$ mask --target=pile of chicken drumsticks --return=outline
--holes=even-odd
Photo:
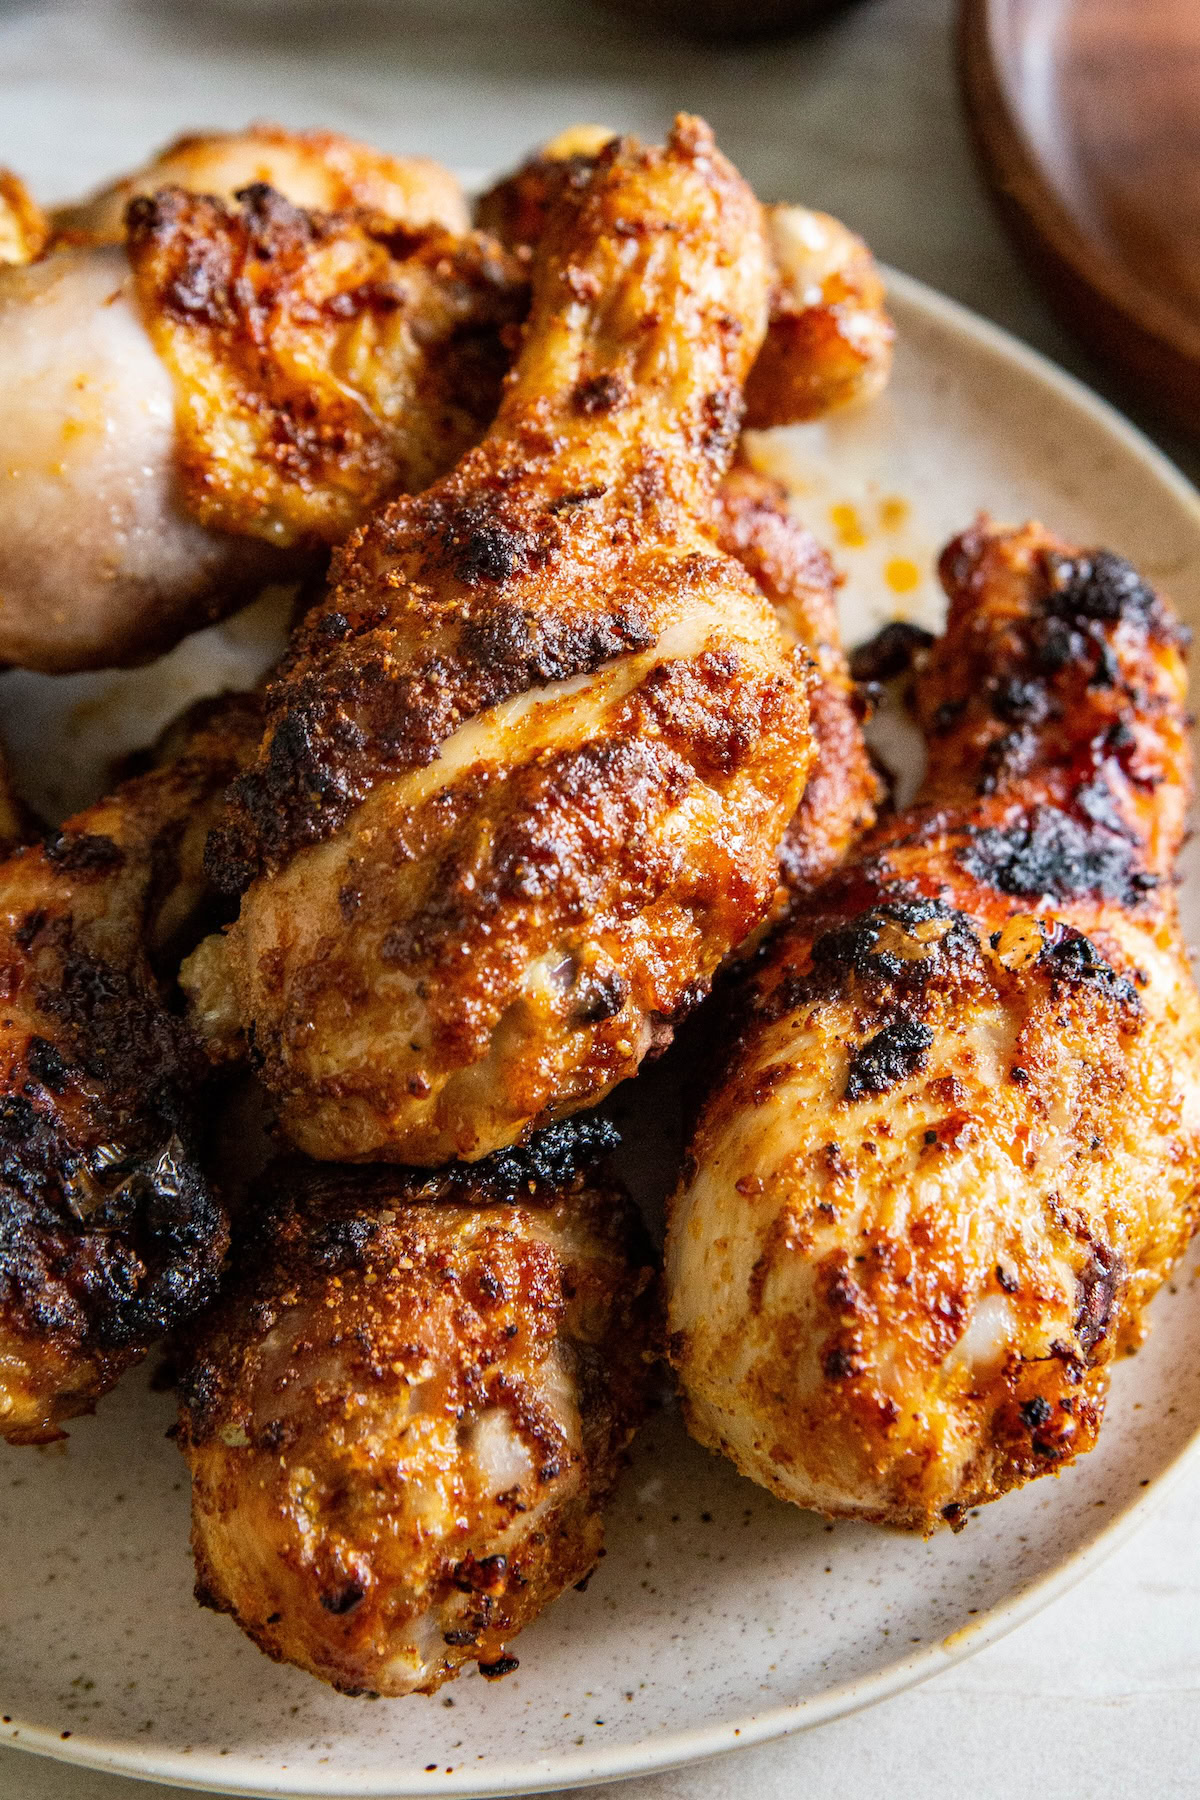
[[[980,519],[943,553],[948,625],[903,671],[930,760],[916,800],[890,810],[860,730],[867,702],[839,645],[831,563],[752,462],[740,434],[867,402],[887,379],[892,336],[870,252],[836,221],[798,207],[762,208],[698,119],[681,116],[661,149],[576,128],[468,208],[446,171],[313,131],[191,137],[89,201],[44,217],[15,177],[0,177],[0,663],[55,672],[145,661],[279,581],[299,584],[288,649],[257,690],[194,706],[117,791],[47,834],[12,800],[1,819],[0,1433],[14,1445],[52,1440],[162,1338],[177,1370],[200,1599],[231,1614],[264,1650],[352,1693],[428,1692],[470,1662],[502,1675],[514,1635],[599,1558],[605,1509],[666,1349],[692,1433],[788,1501],[925,1532],[1090,1448],[1112,1363],[1195,1228],[1200,1177],[1200,1016],[1173,887],[1190,781],[1182,627],[1123,558]],[[664,1271],[607,1158],[616,1136],[599,1104],[705,1003],[710,1062],[669,1219]],[[264,1098],[278,1152],[264,1173],[228,1181],[231,1090]]]

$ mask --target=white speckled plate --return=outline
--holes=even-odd
[[[646,1430],[611,1521],[608,1556],[584,1594],[571,1593],[519,1640],[520,1671],[497,1685],[470,1674],[436,1697],[370,1703],[341,1697],[261,1657],[229,1622],[198,1610],[192,1602],[184,1471],[165,1434],[172,1403],[133,1378],[59,1448],[0,1451],[0,1729],[5,1739],[43,1753],[145,1777],[239,1793],[331,1795],[513,1794],[666,1767],[799,1728],[870,1703],[967,1655],[1061,1592],[1132,1528],[1191,1451],[1200,1422],[1200,1319],[1190,1274],[1158,1297],[1149,1345],[1118,1370],[1101,1447],[1059,1479],[1046,1479],[971,1518],[964,1533],[923,1542],[857,1525],[830,1525],[773,1500],[687,1440],[672,1412]],[[1008,521],[1037,513],[1067,536],[1125,551],[1200,624],[1200,499],[1113,411],[1008,338],[906,278],[892,277],[900,350],[890,396],[869,411],[760,442],[760,451],[794,483],[800,512],[840,549],[848,636],[859,637],[896,610],[935,623],[939,605],[928,569],[939,545],[981,507]],[[265,655],[273,634],[270,607],[185,647],[153,671],[58,682],[13,675],[0,682],[4,716],[26,784],[51,805],[71,799],[42,747],[66,737],[86,784],[101,750],[141,741],[193,691],[236,678]],[[1184,891],[1189,930],[1200,922],[1200,872],[1191,858]],[[660,1122],[635,1093],[629,1111],[642,1111],[663,1164]]]

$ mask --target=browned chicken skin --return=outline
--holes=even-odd
[[[654,1276],[632,1206],[608,1176],[582,1173],[580,1148],[606,1136],[598,1121],[569,1121],[523,1151],[435,1174],[281,1165],[224,1298],[199,1325],[183,1377],[180,1441],[193,1475],[193,1534],[200,1599],[232,1614],[262,1649],[352,1693],[430,1692],[470,1661],[497,1675],[515,1666],[510,1639],[557,1595],[590,1573],[601,1553],[604,1508],[645,1405],[652,1343]]]
[[[442,233],[466,230],[465,206],[453,177],[423,159],[393,160],[329,134],[259,130],[186,141],[61,227],[48,256],[0,271],[0,663],[57,672],[143,662],[251,599],[269,581],[289,581],[312,564],[311,547],[348,528],[379,493],[442,470],[491,417],[504,356],[495,336],[510,312],[494,259],[474,239],[437,249]],[[221,199],[257,181],[257,197],[240,214]],[[188,205],[179,192],[200,184],[218,197]],[[170,187],[175,200],[137,199],[147,188]],[[127,247],[123,215],[131,200],[136,228]],[[262,198],[267,178],[292,204]]]
[[[767,275],[758,205],[699,123],[681,119],[665,151],[611,145],[584,188],[565,189],[541,247],[525,344],[489,438],[428,494],[393,503],[340,554],[328,597],[309,614],[271,691],[269,727],[258,764],[235,784],[228,824],[211,841],[213,875],[243,896],[238,924],[201,947],[184,971],[199,1027],[220,1046],[248,1032],[290,1141],[319,1158],[429,1162],[478,1157],[600,1097],[658,1045],[762,914],[775,886],[776,848],[801,795],[811,759],[805,673],[759,587],[714,543],[714,490],[737,440],[740,384],[763,333]]]
[[[890,374],[894,331],[886,312],[884,284],[866,243],[833,217],[796,205],[776,205],[765,208],[773,278],[767,334],[746,382],[746,427],[758,429],[805,422],[846,405],[870,399],[884,387]],[[596,126],[571,127],[478,199],[476,223],[513,249],[538,243],[551,205],[564,187],[585,183],[598,153],[611,134]]]
[[[740,561],[771,602],[784,627],[812,659],[815,674],[810,692],[810,721],[816,752],[806,789],[779,850],[784,888],[792,894],[812,888],[840,863],[859,836],[873,824],[880,788],[861,729],[857,695],[842,645],[836,605],[836,578],[827,553],[788,510],[786,489],[739,459],[718,489],[717,521],[721,547]]]
[[[496,412],[510,356],[502,339],[528,308],[526,267],[482,235],[397,226],[382,215],[301,211],[270,187],[243,189],[237,206],[170,188],[130,203],[126,241],[138,303],[151,340],[173,377],[177,400],[176,472],[190,516],[208,528],[261,538],[279,547],[317,548],[340,542],[383,498],[428,487],[477,441]]]
[[[144,661],[243,604],[267,583],[301,575],[321,547],[342,540],[387,493],[418,491],[447,469],[493,417],[514,329],[528,308],[527,257],[564,182],[586,182],[606,132],[573,130],[481,203],[516,255],[466,228],[465,203],[451,175],[423,158],[394,159],[329,133],[260,127],[181,139],[145,167],[46,223],[17,179],[0,174],[0,263],[30,264],[0,279],[0,411],[5,416],[6,460],[0,475],[0,662],[57,671]],[[775,269],[770,334],[750,378],[748,423],[759,426],[805,418],[877,391],[887,378],[891,341],[878,275],[866,247],[834,219],[789,206],[767,212]]]
[[[322,130],[293,131],[263,122],[239,132],[192,133],[174,140],[140,169],[107,185],[84,201],[57,209],[52,216],[53,247],[123,243],[129,202],[172,187],[230,202],[243,189],[265,184],[285,195],[295,206],[323,213],[361,211],[418,228],[435,227],[458,233],[467,231],[468,215],[460,184],[447,169],[425,157],[394,157],[336,133]]]
[[[252,700],[205,703],[175,735],[167,762],[71,820],[44,845],[29,846],[0,865],[3,923],[0,944],[4,1007],[0,1042],[0,1437],[32,1443],[61,1436],[61,1422],[87,1411],[149,1344],[211,1296],[227,1239],[225,1218],[196,1161],[193,1106],[206,1072],[203,1055],[182,1022],[168,1009],[159,973],[207,895],[201,852],[216,797],[257,738],[259,723]]]
[[[768,334],[747,382],[745,425],[752,430],[803,423],[873,398],[885,387],[891,372],[894,330],[886,311],[884,282],[867,244],[834,217],[801,206],[782,204],[765,209],[775,277]]]
[[[1036,525],[1005,533],[982,524],[949,547],[941,567],[951,602],[948,629],[916,681],[917,710],[930,745],[930,772],[914,805],[878,826],[768,950],[753,980],[746,1018],[699,1121],[667,1246],[673,1354],[693,1431],[777,1494],[822,1510],[926,1529],[1072,1458],[1095,1442],[1112,1356],[1138,1341],[1144,1308],[1196,1225],[1200,1179],[1200,1007],[1180,932],[1172,877],[1190,785],[1182,637],[1172,613],[1117,556],[1071,551]]]
[[[9,170],[0,168],[0,265],[20,266],[35,259],[42,251],[49,235],[48,221],[20,179]]]

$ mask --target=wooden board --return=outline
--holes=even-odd
[[[961,0],[960,61],[967,107],[982,161],[1004,217],[1060,315],[1088,346],[1179,424],[1200,436],[1200,0]]]

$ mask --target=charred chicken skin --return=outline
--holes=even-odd
[[[668,1272],[672,1353],[693,1432],[780,1496],[820,1510],[926,1530],[1078,1455],[1096,1441],[1111,1358],[1138,1342],[1145,1307],[1195,1227],[1200,1179],[1200,1007],[1179,928],[1172,877],[1190,784],[1182,634],[1170,610],[1118,556],[1070,550],[1038,526],[1003,532],[983,523],[950,546],[941,562],[950,622],[915,685],[931,765],[918,801],[871,832],[844,868],[805,903],[755,971],[741,1029],[700,1117],[670,1226]]]
[[[737,439],[741,384],[764,329],[767,270],[758,205],[700,123],[681,118],[665,150],[609,145],[585,187],[564,190],[540,248],[530,324],[497,421],[483,444],[427,494],[392,503],[340,553],[327,597],[309,613],[269,694],[269,722],[259,761],[233,785],[228,820],[209,842],[214,878],[243,894],[238,922],[184,965],[196,1023],[218,1050],[249,1040],[291,1143],[319,1159],[430,1162],[479,1157],[599,1098],[661,1043],[761,915],[776,885],[777,847],[801,795],[812,756],[804,668],[758,585],[715,543],[714,493]]]
[[[747,380],[745,426],[756,429],[806,422],[847,405],[870,400],[886,385],[891,369],[894,330],[886,312],[884,284],[866,243],[835,218],[798,205],[774,205],[764,209],[773,273],[767,334]],[[532,247],[538,242],[551,206],[563,187],[586,182],[597,155],[612,134],[597,126],[577,126],[564,132],[478,200],[476,222],[511,248]]]
[[[201,852],[216,798],[258,736],[254,701],[206,703],[175,736],[167,761],[0,865],[0,962],[5,995],[0,1040],[0,1435],[19,1444],[61,1437],[62,1422],[88,1410],[147,1346],[211,1296],[227,1241],[226,1220],[196,1161],[193,1104],[206,1072],[205,1059],[181,1020],[167,1006],[161,971],[207,895]]]
[[[180,1440],[191,1470],[198,1597],[235,1618],[263,1650],[353,1694],[430,1692],[470,1661],[491,1675],[512,1669],[511,1638],[561,1592],[590,1573],[601,1553],[604,1508],[645,1405],[653,1338],[654,1275],[632,1206],[608,1177],[580,1170],[580,1148],[604,1138],[606,1127],[587,1120],[554,1127],[529,1149],[426,1176],[416,1172],[281,1165],[224,1297],[198,1326],[183,1379]]]
[[[294,188],[301,196],[358,194],[359,211],[311,214],[274,190],[251,186],[244,204],[186,196],[187,177],[202,178],[207,160],[166,156],[153,179],[177,185],[130,201],[129,234],[77,229],[51,255],[0,271],[0,406],[5,422],[0,481],[0,661],[55,672],[144,661],[243,603],[270,580],[287,580],[309,566],[312,551],[349,529],[379,495],[426,482],[480,436],[495,407],[506,357],[499,341],[505,322],[525,309],[525,286],[500,253],[448,230],[462,212],[421,186],[444,173],[422,163],[410,182],[315,180],[322,155],[335,156],[341,141],[318,134],[296,141],[298,157],[267,160],[282,187],[296,159],[308,170]],[[238,168],[268,166],[238,153]]]

